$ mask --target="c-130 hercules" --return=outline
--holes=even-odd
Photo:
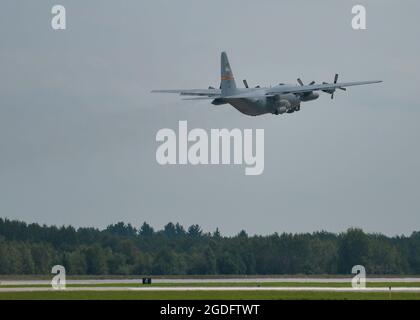
[[[246,88],[237,88],[226,52],[222,52],[221,57],[221,81],[219,90],[210,86],[208,89],[166,90],[154,90],[151,92],[164,93],[178,93],[184,96],[194,96],[196,97],[183,99],[186,100],[204,100],[208,99],[213,100],[211,104],[218,105],[229,104],[246,115],[255,116],[269,113],[278,115],[285,113],[292,113],[300,110],[301,102],[314,100],[318,98],[319,94],[313,91],[322,91],[331,95],[332,100],[336,89],[346,91],[345,87],[378,83],[383,82],[379,80],[341,83],[337,83],[338,77],[336,73],[333,83],[327,83],[317,84],[313,81],[307,85],[304,85],[301,79],[297,79],[299,85],[287,84],[281,84],[268,88],[261,87],[249,88],[246,80],[242,80]]]

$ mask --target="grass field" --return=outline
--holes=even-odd
[[[220,290],[208,291],[204,290],[196,291],[170,291],[171,288],[190,287],[228,287],[232,288],[239,287],[260,287],[264,288],[277,287],[318,287],[351,288],[350,282],[279,282],[212,282],[162,283],[155,283],[151,285],[145,285],[133,283],[103,283],[81,284],[67,284],[68,289],[73,287],[73,291],[9,292],[0,292],[0,300],[17,300],[21,299],[30,300],[53,300],[76,299],[81,300],[100,299],[107,299],[118,300],[122,299],[161,300],[169,300],[173,299],[180,300],[220,299],[225,300],[302,300],[324,300],[328,299],[351,300],[420,300],[420,292],[368,292],[300,291],[251,290],[234,290],[224,291]],[[400,287],[420,287],[420,282],[368,282],[367,287],[395,288]],[[25,285],[0,285],[0,288],[47,288],[52,286],[47,284]],[[78,287],[98,288],[98,291],[76,291]],[[134,287],[151,289],[146,291],[134,291],[129,289]],[[167,287],[168,291],[164,290],[154,291],[153,288],[160,288]],[[110,287],[111,290],[99,291],[101,287]],[[128,290],[120,290],[126,288]]]
[[[420,293],[404,293],[396,292],[392,293],[372,292],[310,292],[254,291],[185,291],[181,292],[169,291],[103,291],[64,291],[58,292],[0,292],[0,300],[45,300],[71,300],[75,299],[80,300],[89,300],[93,299],[106,300],[170,300],[174,299],[179,300],[219,299],[224,300],[338,300],[420,300]]]

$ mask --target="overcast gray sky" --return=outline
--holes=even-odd
[[[251,234],[324,230],[338,232],[352,226],[393,235],[420,230],[420,149],[420,110],[418,94],[420,45],[418,41],[418,1],[249,1],[23,1],[9,0],[0,4],[0,216],[48,224],[102,227],[121,220],[139,226],[144,220],[158,228],[170,221],[188,225],[199,223],[207,232],[219,227],[223,234],[235,234],[244,228]],[[333,101],[325,93],[316,101],[304,104],[301,111],[290,115],[249,117],[228,106],[214,106],[207,102],[182,101],[175,95],[152,95],[148,91],[159,88],[201,88],[219,85],[220,53],[226,49],[238,84],[245,77],[252,86],[292,82],[299,76],[306,82],[332,81],[334,73],[339,73],[342,81],[382,79],[384,84],[351,88],[346,92],[337,92]],[[161,166],[156,163],[156,132],[161,128],[177,128],[178,120],[187,120],[190,128],[265,128],[265,170],[261,176],[244,176],[244,166]],[[354,31],[351,27],[351,7],[359,2],[367,8],[367,31]],[[60,3],[67,8],[67,31],[51,30],[51,6]]]

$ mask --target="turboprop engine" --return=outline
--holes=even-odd
[[[300,99],[302,100],[300,101],[308,101],[315,100],[319,98],[319,94],[311,91],[311,92],[306,93],[302,95]]]
[[[319,96],[319,94],[312,91],[308,92],[306,92],[301,94],[300,96],[300,100],[303,101],[307,101],[316,100]],[[297,81],[300,85],[300,86],[304,86],[304,84],[300,78],[298,78]],[[308,84],[310,85],[314,85],[315,83],[315,81],[312,81]]]

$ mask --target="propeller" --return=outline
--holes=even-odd
[[[335,89],[331,89],[327,90],[321,90],[324,92],[331,94],[331,99],[335,98],[334,97]],[[332,83],[336,84],[338,80],[338,74],[335,74],[334,78],[334,82]],[[337,88],[344,91],[346,91],[346,88],[340,87]],[[322,84],[328,84],[327,82],[323,82]]]
[[[303,97],[308,96],[314,93],[312,92],[314,91],[308,91],[310,92],[306,92],[299,94]],[[301,85],[299,86],[304,86],[304,85],[303,81],[299,78],[298,77],[297,82]],[[310,86],[311,85],[315,84],[315,81],[311,81],[308,85]]]
[[[301,86],[304,86],[304,84],[300,78],[298,78],[297,81]],[[315,81],[312,81],[308,84],[311,85],[315,84]]]
[[[245,88],[249,88],[249,87],[248,83],[246,79],[243,80],[243,85],[244,83]],[[255,86],[255,88],[261,88],[260,85],[256,85],[258,86]]]

